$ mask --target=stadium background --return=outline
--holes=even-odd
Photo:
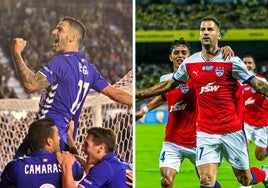
[[[132,94],[133,73],[132,68],[133,35],[132,2],[128,0],[100,0],[96,1],[82,0],[15,0],[0,0],[0,98],[0,173],[3,169],[5,164],[11,160],[17,147],[22,141],[27,131],[29,125],[33,120],[38,107],[40,93],[26,94],[23,90],[20,84],[11,61],[10,50],[11,40],[15,37],[21,37],[27,40],[27,45],[23,53],[26,64],[35,72],[39,70],[54,55],[51,49],[49,34],[58,22],[60,17],[65,16],[72,16],[82,20],[86,27],[87,31],[87,38],[80,50],[86,52],[88,60],[96,66],[101,73],[111,84]],[[76,142],[79,152],[85,135],[86,129],[91,126],[101,126],[113,128],[117,135],[117,152],[119,157],[128,162],[133,163],[133,132],[132,107],[116,103],[104,95],[92,92],[87,98],[80,119],[80,123]]]
[[[251,54],[255,57],[257,65],[257,71],[267,77],[268,63],[267,49],[268,47],[268,18],[267,0],[253,0],[249,1],[243,0],[202,0],[198,1],[194,0],[136,0],[136,53],[135,57],[136,69],[136,89],[140,89],[149,87],[159,82],[160,76],[173,71],[172,63],[168,59],[170,44],[173,40],[182,37],[189,41],[192,48],[192,53],[201,49],[201,45],[199,41],[198,42],[200,22],[203,17],[210,15],[214,16],[221,22],[223,38],[220,41],[220,46],[226,45],[230,45],[237,55],[242,56],[247,53]],[[146,187],[151,188],[160,187],[160,175],[158,163],[159,155],[164,137],[165,125],[167,118],[166,106],[161,106],[156,110],[148,113],[143,120],[136,122],[136,158],[136,187]],[[188,188],[199,187],[199,183],[194,169],[189,160],[185,160],[182,165],[179,173],[175,179],[174,187]],[[217,179],[221,183],[222,187],[232,188],[236,188],[240,187],[232,171],[231,167],[227,162],[223,162],[219,169]],[[254,144],[251,144],[249,149],[250,157],[250,165],[258,167],[267,164],[267,158],[263,161],[256,161],[254,154]],[[136,111],[148,102],[145,100],[136,104]],[[251,186],[254,188],[263,188],[263,184]]]
[[[205,0],[201,1],[181,0],[144,0],[136,0],[136,89],[148,88],[158,82],[161,75],[166,74],[173,71],[172,63],[168,59],[170,44],[173,40],[183,37],[188,41],[191,46],[191,53],[201,50],[201,45],[199,39],[199,28],[201,19],[206,16],[214,16],[221,22],[221,31],[222,37],[219,43],[220,46],[228,45],[231,46],[235,53],[241,58],[246,54],[250,54],[255,58],[257,65],[256,72],[261,74],[268,78],[268,58],[267,54],[268,42],[268,18],[267,0],[254,1],[232,0]],[[166,106],[164,105],[146,114],[144,118],[136,123],[165,123],[167,119],[167,115]],[[137,103],[136,110],[140,109],[148,100]]]
[[[24,37],[28,42],[27,46],[24,52],[24,57],[27,63],[34,72],[38,71],[53,55],[49,41],[50,41],[49,35],[51,31],[56,25],[61,16],[73,16],[82,20],[87,28],[87,38],[80,50],[87,52],[89,61],[95,65],[105,77],[113,84],[121,78],[132,69],[132,3],[128,0],[110,0],[108,4],[106,0],[97,1],[79,0],[74,1],[68,0],[48,0],[44,1],[38,0],[4,0],[0,2],[0,42],[0,98],[32,98],[33,95],[25,94],[21,88],[16,75],[14,72],[14,68],[10,58],[10,50],[11,40],[15,37]]]

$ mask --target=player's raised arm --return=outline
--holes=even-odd
[[[139,91],[136,92],[136,101],[137,101],[151,97],[165,94],[167,92],[175,88],[179,85],[180,82],[178,82],[172,79],[169,79],[169,80],[161,82],[149,88]]]
[[[27,43],[25,39],[20,38],[16,38],[12,40],[11,50],[12,58],[17,74],[19,77],[26,93],[32,93],[49,86],[49,83],[45,76],[44,76],[39,72],[35,74],[27,67],[23,59],[21,54],[25,47]]]
[[[255,90],[260,93],[267,97],[268,97],[268,83],[255,77],[253,78],[252,78],[250,82],[247,84],[249,84],[253,87],[254,87]]]

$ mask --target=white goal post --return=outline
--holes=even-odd
[[[133,163],[133,116],[132,107],[115,102],[102,94],[98,93],[92,93],[87,96],[80,118],[79,126],[76,139],[76,143],[78,150],[82,155],[81,146],[86,135],[87,129],[92,126],[100,126],[112,128],[117,133],[117,153],[120,158],[130,163]],[[35,120],[35,115],[38,109],[39,99],[0,99],[0,171],[2,171],[7,163],[12,160],[17,148],[22,142],[28,130],[28,127],[31,122]],[[121,79],[112,86],[114,86],[123,90],[129,93],[132,93],[133,74],[131,70]]]

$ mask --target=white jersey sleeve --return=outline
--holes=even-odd
[[[251,72],[247,70],[246,66],[243,62],[239,57],[234,57],[230,59],[233,63],[233,68],[232,75],[235,79],[239,80],[242,84],[244,84],[250,81],[255,75]]]
[[[189,76],[186,69],[186,64],[185,66],[186,61],[184,61],[179,67],[175,73],[172,78],[176,81],[181,81],[185,83],[186,83],[189,78]]]
[[[160,78],[160,82],[163,82],[168,80],[172,78],[173,74],[174,73],[170,73],[168,74],[162,75]]]

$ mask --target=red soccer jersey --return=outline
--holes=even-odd
[[[248,72],[242,60],[237,57],[232,58],[226,61],[223,60],[220,50],[217,55],[210,60],[205,60],[201,54],[202,52],[196,53],[184,61],[172,78],[184,81],[190,77],[193,81],[193,82],[197,97],[198,114],[197,119],[197,131],[200,131],[211,134],[223,134],[237,131],[242,129],[243,121],[243,115],[244,107],[242,95],[242,90],[237,79],[243,83],[254,76]]]
[[[196,97],[192,82],[190,79],[186,84],[181,84],[175,89],[170,91],[165,94],[168,106],[169,113],[168,116],[168,121],[166,126],[165,137],[165,141],[174,143],[178,145],[190,148],[196,147],[196,109],[197,111],[196,104]]]
[[[261,95],[261,94],[256,92],[254,88],[247,84],[246,83],[243,87],[244,91],[243,96],[244,96],[245,108],[244,120],[247,124],[260,127],[268,126],[268,102],[265,96]],[[256,75],[256,77],[261,79],[265,79],[264,77],[260,75]]]

